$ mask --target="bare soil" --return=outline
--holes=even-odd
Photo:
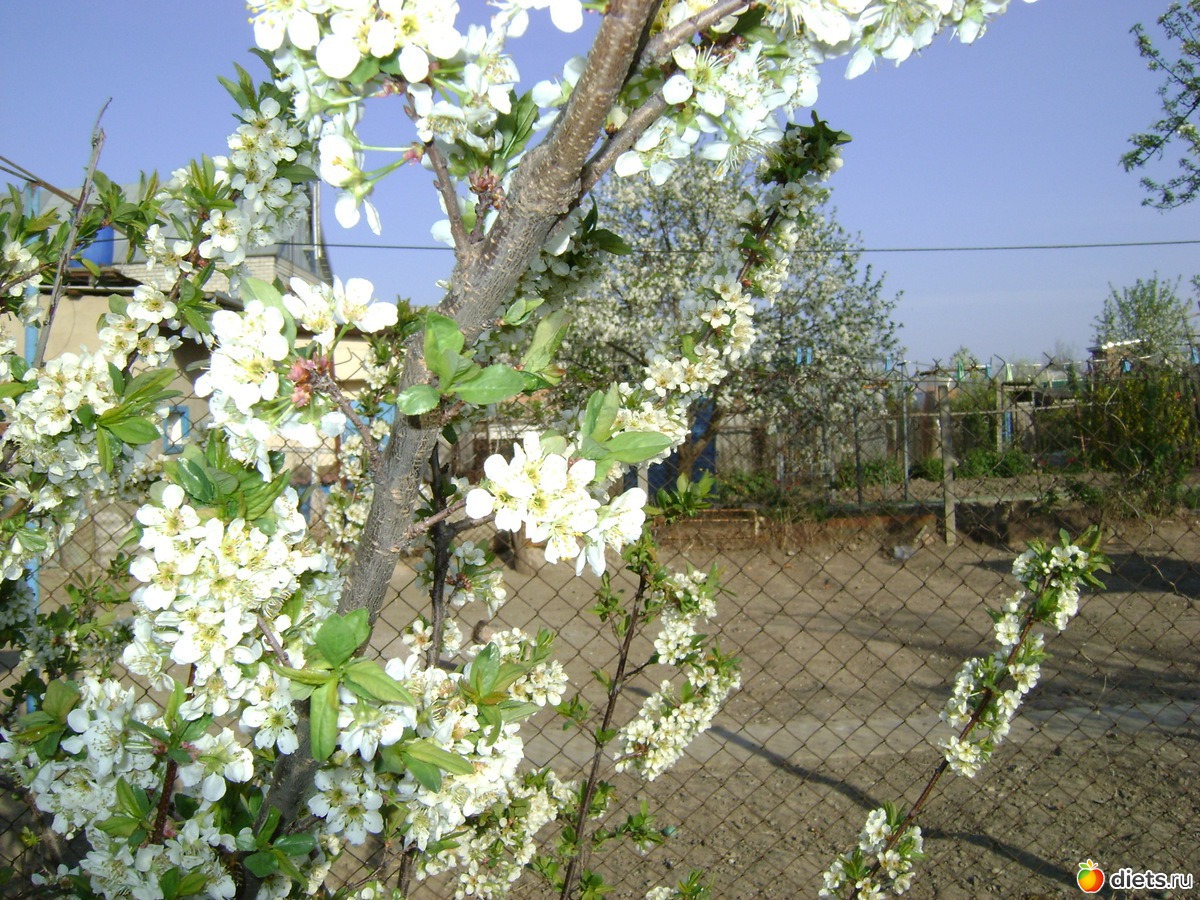
[[[675,837],[646,856],[607,847],[589,860],[616,888],[612,896],[635,897],[701,868],[709,874],[715,898],[814,898],[833,856],[852,847],[868,811],[887,801],[912,802],[940,757],[935,742],[947,733],[937,718],[958,666],[969,656],[990,652],[987,606],[996,607],[1016,587],[1006,573],[1024,538],[1084,524],[1082,511],[1060,510],[1057,519],[1026,507],[1006,515],[1003,528],[964,529],[954,547],[942,542],[939,520],[921,509],[896,518],[868,513],[829,522],[787,525],[749,514],[720,514],[666,532],[664,554],[675,567],[718,565],[727,588],[718,629],[723,646],[743,661],[743,687],[679,766],[650,785],[622,775],[614,778],[622,811],[648,799],[662,825],[677,825]],[[1047,637],[1052,658],[1006,743],[977,780],[946,777],[923,817],[927,853],[911,897],[1074,897],[1077,864],[1090,857],[1109,873],[1119,867],[1200,873],[1200,519],[1189,517],[1119,527],[1105,547],[1116,565],[1105,591],[1088,598],[1068,632]],[[492,622],[470,606],[459,616],[466,632],[478,621],[486,628],[549,626],[558,633],[558,652],[577,685],[588,686],[593,668],[611,668],[617,644],[590,613],[595,580],[541,564],[540,550],[510,548],[510,602]],[[591,755],[590,743],[546,718],[547,729],[528,743],[533,764],[553,764],[563,777],[579,777]],[[393,581],[399,595],[374,639],[385,653],[422,600],[405,565]],[[651,666],[617,711],[624,723],[667,671]],[[418,896],[447,897],[445,885],[426,885]],[[515,896],[546,895],[531,879]],[[19,826],[9,826],[4,844],[13,849]],[[897,546],[913,549],[909,559],[897,559]],[[641,641],[634,654],[649,655],[649,642]]]

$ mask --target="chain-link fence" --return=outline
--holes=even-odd
[[[963,659],[989,652],[993,609],[1017,589],[1008,569],[1028,539],[1101,524],[1114,569],[1065,634],[1049,636],[1042,681],[1023,706],[1011,735],[978,777],[945,780],[922,818],[928,859],[919,865],[914,897],[1039,897],[1075,894],[1078,864],[1090,858],[1103,868],[1200,873],[1200,526],[1195,372],[1126,368],[1108,363],[1028,373],[891,369],[827,389],[840,400],[825,410],[798,409],[758,420],[743,410],[727,416],[683,465],[716,472],[716,504],[697,518],[660,529],[664,561],[679,569],[718,567],[726,590],[715,630],[724,649],[742,660],[742,687],[676,767],[651,783],[617,774],[614,818],[648,800],[660,824],[677,826],[671,840],[643,857],[613,842],[591,858],[621,896],[637,896],[702,868],[719,897],[814,897],[834,856],[853,847],[868,812],[886,802],[912,804],[941,755],[937,743],[951,733],[938,716]],[[597,580],[543,564],[540,550],[481,527],[470,537],[491,542],[503,560],[510,599],[494,618],[470,605],[460,619],[476,638],[510,627],[557,631],[556,654],[584,690],[618,655],[613,633],[591,614]],[[131,509],[112,504],[95,510],[74,541],[40,572],[42,603],[58,603],[70,578],[85,578],[116,551]],[[534,720],[538,734],[527,746],[530,763],[579,779],[592,758],[592,741],[577,730],[563,730],[547,710]],[[373,638],[376,648],[396,656],[402,628],[428,603],[411,557],[396,567],[395,593]],[[298,470],[315,518],[342,477],[329,454]],[[476,441],[459,443],[455,467],[476,471],[484,453],[506,448],[521,428],[494,425]],[[663,673],[652,664],[639,675],[616,709],[616,722],[628,721]],[[4,854],[22,865],[20,833],[30,814],[10,803]],[[532,874],[516,890],[517,897],[543,895]],[[672,476],[669,467],[642,474],[652,487]],[[377,847],[358,856],[367,868],[381,860]],[[631,657],[648,660],[652,650],[646,640]],[[423,896],[444,896],[445,886],[425,885]],[[631,590],[627,574],[613,584]]]

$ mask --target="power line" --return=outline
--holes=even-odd
[[[1200,239],[1174,240],[1002,245],[945,246],[936,247],[860,247],[852,244],[833,247],[797,247],[792,254],[833,252],[888,253],[1010,252],[1017,251],[1074,250],[1199,245]],[[454,248],[444,245],[392,244],[324,241],[322,246],[331,249],[351,249],[452,252]],[[656,255],[699,255],[720,252],[707,249],[666,249],[633,247],[631,252]],[[277,241],[267,246],[284,247],[313,247],[312,241]],[[92,244],[113,243],[121,238],[113,237],[98,237]]]
[[[982,252],[1125,248],[1144,247],[1198,245],[1200,239],[1179,240],[1038,244],[929,247],[859,247],[851,245],[829,248],[824,247],[796,248],[793,253],[805,253],[850,251],[868,253]],[[454,248],[444,245],[381,244],[343,242],[325,242],[326,248],[431,251],[450,251]],[[648,254],[681,254],[692,255],[713,253],[718,251],[702,249],[691,250],[681,249],[649,249],[634,247],[633,252]],[[280,242],[277,246],[309,246],[302,242]]]

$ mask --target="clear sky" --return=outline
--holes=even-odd
[[[1200,204],[1165,213],[1141,206],[1141,187],[1117,164],[1130,133],[1146,127],[1158,114],[1157,81],[1138,57],[1129,29],[1136,21],[1152,21],[1166,5],[1165,0],[1041,0],[1033,5],[1019,2],[970,48],[943,40],[898,68],[886,64],[850,83],[842,78],[843,60],[823,69],[820,114],[855,138],[832,185],[840,219],[869,248],[1098,243],[1200,239]],[[0,61],[0,152],[63,188],[79,184],[87,157],[90,127],[106,98],[113,100],[102,121],[108,138],[99,167],[116,180],[132,181],[143,168],[167,173],[200,152],[223,153],[234,107],[214,76],[232,73],[232,60],[256,72],[247,12],[235,1],[117,0],[103,4],[78,0],[8,1],[0,15],[8,42]],[[1061,341],[1084,352],[1109,284],[1122,285],[1155,272],[1172,278],[1200,273],[1200,245],[1172,247],[996,252],[869,253],[867,259],[904,298],[898,309],[902,339],[912,360],[946,359],[962,344],[983,358],[1037,358]],[[449,273],[450,255],[446,250],[393,251],[336,247],[340,242],[431,245],[427,226],[439,215],[428,175],[417,169],[377,198],[385,230],[378,240],[363,225],[345,232],[328,215],[327,232],[335,273],[373,279],[380,295],[436,300],[435,280]],[[580,38],[551,31],[541,13],[529,35],[513,46],[526,84],[557,74],[563,60],[584,48]],[[378,106],[369,112],[369,139],[394,145],[412,140],[397,107]],[[478,22],[487,12],[479,0],[462,0],[465,16]]]

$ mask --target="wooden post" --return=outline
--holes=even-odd
[[[949,546],[955,545],[957,539],[956,516],[956,500],[954,482],[954,469],[956,465],[953,446],[953,428],[948,383],[938,386],[939,414],[939,426],[943,467],[944,533],[945,543]]]

